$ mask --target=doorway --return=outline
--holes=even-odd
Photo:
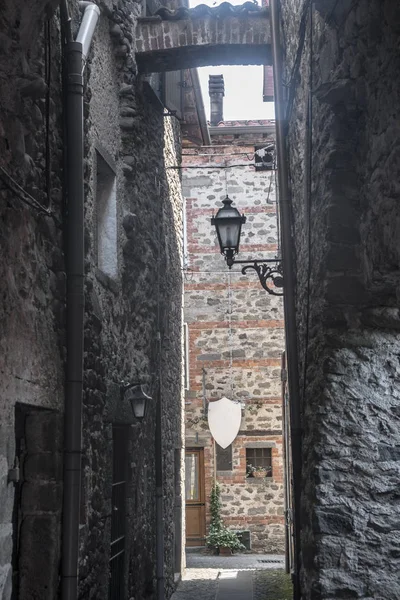
[[[204,448],[188,448],[185,454],[185,478],[186,534],[186,546],[205,546],[205,498],[204,475]]]

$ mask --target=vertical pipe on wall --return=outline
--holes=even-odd
[[[282,83],[282,58],[280,38],[279,0],[270,0],[271,18],[271,34],[272,40],[275,96],[276,138],[278,162],[279,203],[282,238],[282,253],[284,277],[284,312],[289,396],[290,400],[290,417],[292,448],[293,486],[294,548],[294,600],[300,600],[300,581],[299,577],[300,563],[300,540],[301,524],[300,517],[302,440],[299,383],[295,296],[295,277],[293,251],[288,167],[286,145],[284,107]]]
[[[66,105],[67,117],[67,172],[66,176],[67,196],[66,255],[67,291],[67,323],[66,342],[67,350],[64,430],[64,470],[61,592],[63,600],[76,600],[77,596],[79,530],[81,462],[82,411],[84,299],[84,242],[83,219],[84,190],[83,179],[83,88],[82,65],[82,44],[77,42],[69,42],[66,49],[67,77]]]
[[[78,32],[79,42],[72,41],[67,5],[64,0],[61,4],[61,12],[67,36],[65,55],[66,59],[66,178],[67,202],[65,255],[67,286],[66,299],[67,314],[66,331],[66,343],[67,353],[66,368],[64,428],[64,476],[63,499],[61,593],[63,600],[76,600],[78,586],[79,527],[81,471],[82,433],[83,350],[84,328],[84,164],[83,69],[83,47],[88,50],[100,12],[97,6],[89,11],[91,26],[86,25],[85,32]]]
[[[165,595],[164,555],[164,530],[163,507],[163,467],[162,463],[163,459],[162,452],[162,423],[161,380],[158,387],[158,394],[156,410],[155,445],[155,474],[156,496],[156,568],[157,590],[157,600],[165,600]],[[160,345],[160,360],[161,358],[161,343]]]

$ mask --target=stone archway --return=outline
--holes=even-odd
[[[154,16],[139,19],[136,30],[136,60],[141,73],[172,71],[209,65],[233,64],[253,64],[266,65],[271,64],[271,49],[269,9],[257,7],[250,1],[235,8],[226,3],[212,9],[203,5],[193,9],[180,8],[176,12],[163,8]]]

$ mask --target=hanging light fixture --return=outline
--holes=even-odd
[[[231,268],[234,263],[234,256],[238,253],[242,224],[246,223],[246,217],[240,214],[238,210],[232,206],[233,201],[227,195],[223,202],[223,207],[219,209],[216,215],[211,220],[211,224],[215,226],[221,251],[221,252],[225,257],[228,267]]]
[[[223,202],[223,206],[211,220],[211,224],[215,226],[221,253],[224,255],[227,264],[230,270],[234,264],[243,264],[242,273],[245,274],[250,269],[255,270],[262,286],[268,293],[279,296],[283,295],[283,274],[281,262],[279,258],[271,259],[249,260],[236,260],[235,257],[239,252],[240,237],[242,224],[246,223],[246,217],[242,214],[232,205],[232,201],[227,195]]]
[[[149,401],[151,401],[152,397],[145,393],[141,384],[139,383],[131,383],[133,384],[128,384],[121,388],[121,394],[124,400],[128,400],[130,402],[133,414],[138,421],[142,421],[145,417],[147,412]]]

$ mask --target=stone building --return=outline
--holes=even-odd
[[[198,146],[184,139],[182,179],[186,219],[185,254],[185,319],[187,350],[186,404],[185,410],[186,480],[199,479],[193,493],[186,496],[186,541],[188,545],[203,545],[210,517],[210,491],[215,480],[220,483],[224,522],[233,529],[240,531],[247,546],[257,552],[281,553],[285,549],[282,437],[281,359],[284,343],[282,297],[267,294],[261,286],[255,273],[242,275],[238,265],[229,271],[220,254],[211,218],[227,194],[247,217],[242,233],[240,258],[274,258],[278,253],[273,122],[223,122],[222,109],[223,81],[217,81],[219,76],[210,76],[211,112],[210,145]],[[242,418],[239,432],[233,443],[224,450],[212,438],[207,419],[209,403],[224,397],[242,403]],[[267,467],[267,476],[256,478],[250,472],[250,465]]]
[[[399,402],[399,283],[400,214],[399,195],[400,62],[399,58],[400,4],[389,0],[349,1],[319,0],[314,2],[282,0],[281,24],[285,43],[283,61],[276,73],[279,83],[284,81],[287,94],[283,118],[289,126],[281,144],[287,149],[289,194],[282,199],[290,204],[293,268],[295,275],[295,319],[287,323],[297,338],[299,379],[292,388],[291,403],[297,404],[300,420],[294,426],[302,432],[301,445],[295,444],[302,464],[293,472],[300,495],[296,512],[298,540],[300,583],[296,598],[355,598],[388,600],[400,598],[400,555],[398,486],[400,473]]]
[[[0,490],[0,596],[5,600],[16,597],[54,600],[60,593],[63,598],[168,598],[173,590],[174,574],[182,569],[182,443],[182,241],[182,203],[179,173],[166,167],[180,162],[180,132],[176,119],[168,116],[150,85],[138,77],[132,44],[136,21],[144,7],[130,0],[99,2],[100,12],[87,3],[57,1],[4,1],[0,9],[0,180],[1,297]],[[150,397],[147,415],[141,423],[135,419],[129,402],[128,386],[139,382]],[[90,51],[82,62],[77,36],[85,37],[81,22],[95,25]],[[81,91],[85,98],[79,110]]]

